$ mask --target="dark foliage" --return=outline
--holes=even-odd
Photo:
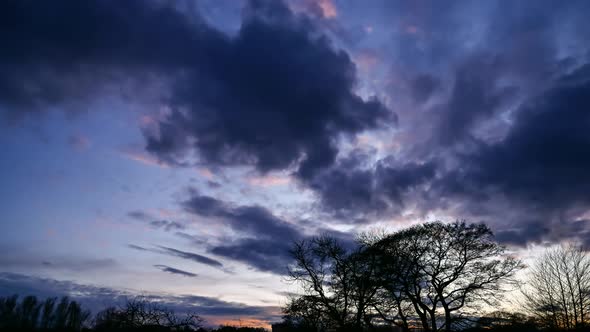
[[[38,300],[35,296],[26,296],[19,301],[17,294],[9,297],[0,298],[0,331],[25,331],[42,330],[65,331],[81,331],[86,325],[90,316],[90,312],[83,309],[79,303],[71,300],[67,297],[62,297],[58,302],[57,298],[48,298],[43,301]]]

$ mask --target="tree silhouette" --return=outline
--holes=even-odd
[[[56,298],[49,298],[41,302],[34,296],[26,296],[19,303],[17,294],[9,297],[0,298],[0,329],[10,331],[22,330],[26,331],[38,329],[48,330],[79,331],[83,328],[90,315],[89,311],[83,310],[79,303],[72,301],[67,297],[63,297],[57,307],[55,307]]]
[[[371,325],[371,309],[379,287],[375,282],[375,261],[370,252],[361,247],[353,252],[348,252],[335,239],[324,236],[296,243],[291,252],[295,260],[295,264],[289,268],[290,280],[298,283],[302,288],[304,295],[292,299],[286,310],[287,315],[299,317],[307,323],[313,322],[323,328],[334,328],[342,331],[351,330],[358,331],[364,326]]]
[[[125,305],[119,308],[113,307],[108,308],[98,313],[95,319],[95,330],[100,331],[165,331],[174,330],[193,331],[202,327],[203,319],[197,315],[190,313],[178,315],[173,311],[163,306],[156,303],[150,302],[143,298],[139,297],[127,301]]]
[[[462,321],[469,309],[477,309],[481,303],[493,305],[502,293],[502,284],[513,276],[514,272],[522,267],[520,261],[505,254],[505,249],[493,240],[493,235],[489,228],[482,224],[469,224],[462,222],[447,224],[439,222],[432,222],[411,227],[387,236],[374,245],[383,254],[382,265],[383,279],[390,283],[383,288],[389,289],[395,302],[399,302],[398,312],[406,312],[408,307],[406,302],[410,302],[425,331],[451,330]]]
[[[525,308],[538,319],[542,326],[555,329],[561,328],[566,329],[580,329],[590,326],[590,258],[579,246],[569,245],[550,249],[540,256],[529,271],[528,285],[521,290],[525,298]]]
[[[390,234],[361,238],[356,249],[348,252],[334,239],[323,237],[297,243],[291,252],[296,262],[290,269],[291,280],[298,282],[304,295],[292,298],[284,312],[305,322],[313,322],[318,328],[356,331],[385,323],[394,324],[407,331],[417,323],[426,331],[452,330],[456,328],[482,304],[493,305],[505,289],[504,285],[522,265],[519,260],[505,254],[505,248],[494,241],[492,232],[484,224],[450,223],[433,222],[415,226]]]

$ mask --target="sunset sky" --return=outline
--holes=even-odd
[[[61,1],[0,1],[0,250],[0,296],[14,293],[50,296],[69,294],[97,310],[131,295],[145,295],[181,309],[192,308],[210,323],[263,324],[277,320],[288,293],[298,290],[285,279],[289,247],[294,241],[325,233],[350,244],[357,233],[381,229],[393,230],[429,220],[487,222],[499,241],[524,257],[547,244],[573,240],[590,245],[590,1],[477,1],[309,0]]]

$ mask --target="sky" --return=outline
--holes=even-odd
[[[358,233],[380,230],[392,231],[423,222],[464,220],[489,224],[498,241],[525,258],[546,245],[574,241],[590,246],[590,27],[588,1],[267,0],[125,1],[56,1],[9,0],[0,2],[0,212],[0,294],[70,295],[97,309],[140,294],[181,310],[195,310],[211,324],[225,323],[265,325],[280,318],[280,308],[297,288],[285,278],[290,259],[288,250],[293,242],[324,233],[350,244]]]

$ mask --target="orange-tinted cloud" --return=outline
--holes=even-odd
[[[149,155],[142,152],[135,151],[130,149],[122,149],[118,152],[125,158],[131,160],[150,166],[154,166],[162,168],[168,168],[168,165]]]
[[[270,322],[262,320],[257,318],[251,317],[243,317],[239,318],[231,317],[211,317],[213,318],[208,317],[206,322],[212,325],[221,325],[241,327],[261,327],[270,330],[271,326]]]
[[[265,176],[254,177],[248,178],[248,182],[250,185],[264,187],[279,186],[289,184],[291,180],[289,177],[282,175],[267,175]]]
[[[332,0],[317,0],[317,4],[321,9],[324,17],[327,18],[334,18],[338,16],[338,12],[336,7]]]

